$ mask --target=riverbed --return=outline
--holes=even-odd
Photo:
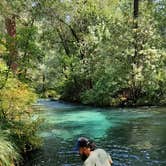
[[[35,107],[39,110],[36,116],[38,116],[45,119],[38,134],[44,139],[43,147],[39,150],[31,153],[24,165],[27,166],[81,166],[82,164],[78,154],[73,151],[73,147],[75,146],[77,138],[81,136],[87,137],[95,141],[97,147],[105,149],[111,155],[114,162],[113,166],[166,166],[166,108],[152,107],[130,108],[98,108],[55,101],[45,100],[39,100]]]

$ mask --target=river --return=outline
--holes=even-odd
[[[39,135],[44,139],[44,143],[41,149],[31,154],[24,165],[27,166],[81,166],[82,164],[78,154],[73,151],[73,147],[75,146],[77,138],[81,136],[85,136],[94,140],[97,146],[97,147],[105,149],[112,157],[114,162],[113,166],[166,166],[166,108],[151,107],[133,108],[97,108],[60,102],[59,101],[41,100],[35,105],[39,110],[37,115],[45,119],[43,123]]]

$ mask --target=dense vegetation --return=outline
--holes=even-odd
[[[165,104],[166,77],[165,70],[166,57],[165,48],[165,40],[166,36],[165,31],[165,1],[140,1],[136,0],[122,1],[110,0],[98,1],[90,0],[70,1],[66,0],[62,1],[28,1],[4,1],[1,2],[1,9],[5,14],[1,14],[1,47],[5,45],[7,50],[2,56],[8,65],[16,74],[19,80],[36,89],[36,92],[45,97],[55,97],[70,101],[103,106],[134,105],[154,105]]]
[[[40,25],[42,46],[45,50],[43,63],[40,67],[42,75],[39,83],[37,89],[46,96],[54,96],[58,95],[61,99],[71,101],[103,106],[108,105],[112,106],[125,105],[154,105],[165,104],[165,90],[166,81],[165,64],[166,60],[165,45],[165,20],[164,22],[165,4],[163,1],[121,1],[121,2],[113,0],[97,1],[92,0],[86,1],[71,1],[49,2],[43,1],[35,5],[35,9],[40,18]]]
[[[36,96],[34,92],[25,84],[16,79],[2,60],[0,60],[0,77],[1,75],[0,86],[1,90],[0,91],[0,132],[1,130],[0,137],[0,165],[6,166],[10,166],[15,163],[19,160],[21,161],[20,153],[22,154],[33,149],[40,147],[41,143],[41,139],[37,135],[37,131],[41,122],[41,119],[34,119],[33,112],[31,105],[35,100]]]
[[[31,105],[35,100],[36,93],[41,97],[48,97],[57,98],[69,101],[101,106],[114,106],[161,105],[166,104],[166,19],[165,15],[166,11],[166,2],[162,0],[148,0],[144,1],[134,0],[124,0],[120,1],[116,0],[47,0],[1,0],[0,3],[0,104],[0,127],[3,134],[0,137],[5,143],[0,145],[0,153],[4,148],[9,150],[9,155],[0,156],[0,165],[9,165],[19,158],[18,151],[26,151],[38,147],[40,141],[36,134],[40,121],[32,118],[34,114]]]

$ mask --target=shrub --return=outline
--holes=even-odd
[[[35,102],[36,98],[36,96],[32,89],[29,88],[26,84],[21,82],[15,77],[13,75],[10,71],[8,71],[8,75],[6,75],[6,79],[3,74],[5,70],[8,70],[4,63],[5,62],[0,61],[0,74],[2,74],[4,78],[2,81],[1,79],[0,82],[1,85],[3,80],[3,82],[3,86],[0,91],[0,125],[2,129],[8,131],[9,135],[9,140],[15,143],[18,148],[22,152],[26,152],[27,150],[31,150],[37,148],[41,145],[41,140],[37,135],[37,131],[40,125],[41,121],[40,119],[36,118],[34,120],[34,110],[33,110],[31,105]]]

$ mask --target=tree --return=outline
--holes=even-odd
[[[140,99],[144,96],[148,97],[153,96],[147,103],[154,98],[158,99],[151,92],[155,94],[156,90],[152,87],[160,82],[154,81],[158,74],[152,73],[153,64],[158,73],[159,72],[159,68],[163,70],[164,64],[158,67],[158,60],[157,56],[161,55],[164,62],[164,54],[158,50],[162,47],[158,41],[161,41],[160,36],[156,30],[156,24],[152,12],[153,7],[146,10],[149,3],[136,0],[127,2],[123,1],[119,3],[116,1],[97,1],[89,0],[87,1],[64,1],[51,3],[44,1],[36,4],[35,10],[38,14],[38,19],[40,20],[41,26],[47,24],[47,28],[43,30],[42,37],[42,46],[51,52],[45,51],[46,57],[43,66],[45,66],[45,89],[50,90],[54,90],[59,93],[62,99],[82,102],[87,104],[104,105],[113,105],[124,104],[133,105],[141,103]],[[149,84],[153,84],[150,89],[147,88]],[[154,58],[149,59],[153,54]],[[41,86],[43,85],[41,80],[40,82]],[[49,79],[52,80],[49,84]]]
[[[36,44],[36,33],[37,35],[36,27],[34,24],[35,16],[33,10],[33,4],[30,0],[22,1],[15,0],[13,1],[8,1],[4,0],[0,3],[1,7],[3,24],[5,24],[6,32],[6,36],[2,31],[2,35],[6,41],[7,55],[5,55],[5,58],[9,67],[12,69],[13,73],[21,75],[23,75],[22,73],[24,72],[24,76],[26,77],[27,70],[23,66],[30,65],[32,65],[29,63],[30,59],[37,60],[35,59],[40,59],[42,53],[41,53],[39,48]]]

